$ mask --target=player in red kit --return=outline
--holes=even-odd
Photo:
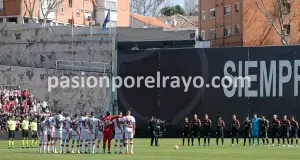
[[[111,154],[110,147],[111,149],[111,144],[112,136],[114,125],[112,121],[114,118],[111,114],[110,112],[107,112],[105,117],[103,119],[104,123],[103,140],[103,154],[105,154],[106,148],[106,142],[108,142],[108,154]]]

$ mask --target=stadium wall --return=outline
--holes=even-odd
[[[76,113],[80,115],[84,111],[90,112],[93,111],[97,113],[103,113],[109,109],[108,98],[109,93],[108,88],[104,88],[96,87],[90,89],[86,87],[82,88],[62,88],[60,87],[52,89],[50,93],[48,90],[48,77],[57,76],[55,77],[61,78],[62,76],[73,77],[75,76],[87,78],[88,76],[92,76],[99,77],[103,75],[101,73],[91,72],[86,73],[85,76],[82,76],[80,71],[58,70],[53,69],[35,68],[24,67],[14,66],[10,66],[0,65],[0,84],[20,85],[23,88],[28,88],[33,95],[38,99],[43,100],[47,100],[50,104],[50,109],[59,109],[65,111],[69,113]]]
[[[50,94],[47,90],[47,80],[48,76],[63,75],[69,76],[74,75],[79,75],[81,70],[87,74],[97,75],[110,75],[112,71],[111,68],[115,53],[115,34],[111,35],[97,27],[92,28],[93,35],[91,37],[91,27],[74,27],[72,39],[72,30],[70,26],[42,27],[36,24],[20,25],[5,24],[0,26],[0,80],[0,85],[19,85],[23,88],[27,88],[31,92],[40,100],[47,100],[50,107],[59,108],[72,112],[81,112],[84,110],[94,110],[97,112],[111,110],[110,102],[110,96],[107,88],[83,89],[54,89]],[[62,64],[57,62],[63,61]]]
[[[226,124],[225,133],[226,137],[230,135],[230,126],[232,114],[236,114],[241,124],[240,135],[242,135],[243,127],[243,121],[247,115],[251,116],[256,112],[260,116],[266,116],[267,119],[271,120],[273,114],[277,114],[281,117],[285,114],[289,116],[293,115],[300,119],[299,79],[300,53],[300,46],[280,46],[276,47],[231,48],[173,49],[159,49],[139,50],[135,51],[129,50],[118,50],[118,75],[122,77],[129,76],[137,77],[140,76],[150,76],[157,77],[157,72],[160,71],[160,77],[167,76],[193,77],[202,76],[204,80],[204,87],[200,88],[189,86],[187,93],[181,80],[179,88],[170,88],[171,81],[167,81],[166,87],[158,87],[155,79],[155,88],[147,88],[142,80],[140,87],[126,88],[125,87],[118,90],[118,105],[120,111],[131,110],[137,121],[136,137],[148,137],[149,135],[147,124],[150,116],[155,116],[169,123],[165,137],[181,137],[181,122],[186,117],[192,118],[195,112],[202,121],[205,113],[207,113],[212,121],[213,129],[212,136],[215,136],[216,120],[217,115],[221,115]],[[251,80],[251,86],[248,90],[244,88],[234,88],[230,87],[227,92],[225,88],[213,88],[206,85],[211,83],[213,76],[218,76],[222,78],[227,75],[235,76],[233,77],[252,75]],[[218,85],[221,81],[216,81]],[[162,78],[158,79],[162,82]]]
[[[7,140],[8,138],[8,132],[0,132],[0,140]],[[19,132],[15,132],[15,140],[22,140],[22,132],[21,131]]]

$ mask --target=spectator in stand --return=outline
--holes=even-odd
[[[15,98],[14,104],[15,103],[17,109],[18,104],[19,106],[19,102],[18,98]]]
[[[39,113],[41,113],[41,105],[40,101],[37,101],[36,106],[38,114]]]
[[[22,94],[22,96],[23,100],[27,99],[27,98],[29,94],[27,90],[25,88]]]
[[[3,102],[4,93],[2,88],[0,88],[0,103],[1,105],[5,102]]]
[[[32,97],[29,96],[29,99],[27,101],[28,111],[31,111],[33,107],[32,101]]]
[[[42,108],[43,112],[46,112],[47,106],[48,106],[46,101],[43,101],[42,105],[43,109]]]
[[[24,99],[23,104],[23,108],[22,111],[23,109],[22,113],[24,114],[27,113],[27,104],[28,106],[27,101],[28,100]]]
[[[14,92],[14,96],[13,99],[15,100],[17,97],[17,90],[15,88]]]
[[[10,101],[8,100],[6,100],[5,107],[5,111],[8,112],[10,111]]]
[[[13,101],[14,92],[11,88],[8,93],[9,93],[9,101]]]
[[[16,91],[17,93],[17,97],[19,104],[21,104],[22,92],[20,88],[19,87]]]

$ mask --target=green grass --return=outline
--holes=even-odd
[[[83,160],[81,159],[88,160],[102,159],[109,160],[177,160],[244,160],[251,160],[255,159],[270,160],[300,160],[300,148],[266,147],[263,146],[247,147],[238,146],[232,147],[229,139],[226,139],[225,146],[223,147],[219,146],[215,146],[215,139],[211,139],[212,144],[210,147],[196,146],[187,146],[181,147],[181,139],[160,139],[160,147],[149,147],[149,139],[135,139],[135,143],[134,147],[135,155],[106,155],[98,154],[100,155],[84,154],[41,154],[37,153],[37,149],[24,149],[20,148],[21,144],[21,141],[15,141],[15,149],[7,149],[8,141],[0,141],[0,160]],[[173,147],[176,145],[180,146],[178,150],[174,150]]]

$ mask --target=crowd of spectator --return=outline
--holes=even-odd
[[[37,99],[28,91],[26,89],[22,90],[19,88],[12,89],[8,89],[0,88],[0,97],[1,101],[0,106],[0,132],[5,131],[7,131],[7,121],[11,115],[15,117],[17,121],[21,122],[24,116],[28,116],[32,118],[33,118],[37,117],[39,120],[39,117],[50,113],[48,106],[46,101],[41,101]]]

